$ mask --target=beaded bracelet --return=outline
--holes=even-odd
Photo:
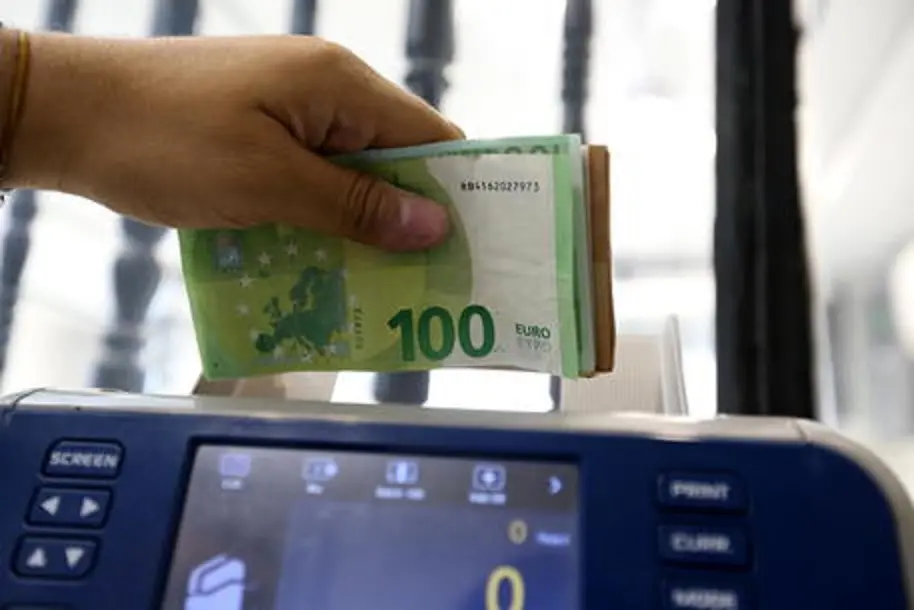
[[[5,180],[9,167],[9,161],[10,149],[22,116],[24,97],[30,62],[30,40],[27,32],[18,30],[16,38],[14,66],[9,91],[7,110],[2,134],[0,134],[0,185]],[[5,203],[9,190],[0,190],[0,204]],[[4,25],[0,23],[0,29]]]

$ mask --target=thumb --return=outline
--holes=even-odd
[[[312,229],[392,251],[420,250],[436,245],[447,237],[449,224],[448,211],[444,206],[424,197],[403,190],[372,176],[350,169],[341,167],[313,154],[307,154],[296,174],[300,185],[295,190],[302,194],[303,204],[292,206],[282,212],[283,222]]]

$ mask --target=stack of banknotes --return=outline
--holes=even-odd
[[[265,226],[243,230],[183,230],[179,235],[184,274],[205,378],[228,379],[289,372],[354,370],[385,372],[427,370],[443,367],[505,368],[545,372],[568,378],[588,377],[612,370],[615,346],[609,234],[609,153],[604,146],[584,146],[577,135],[452,142],[398,149],[374,150],[333,160],[430,198],[449,208],[452,233],[442,245],[419,253],[388,253],[368,246],[287,226]]]

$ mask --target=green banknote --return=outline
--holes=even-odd
[[[390,253],[357,243],[287,226],[272,225],[243,230],[184,230],[179,232],[183,269],[205,377],[209,379],[237,378],[293,371],[403,371],[475,366],[540,371],[572,378],[593,373],[595,355],[585,155],[578,135],[450,142],[409,148],[370,151],[333,160],[437,201],[449,209],[452,231],[445,244],[421,253]]]

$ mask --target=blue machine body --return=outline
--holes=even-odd
[[[649,416],[522,415],[284,403],[235,399],[203,399],[41,392],[9,398],[0,409],[0,553],[6,563],[0,574],[0,608],[91,610],[157,610],[165,607],[164,597],[197,447],[208,445],[414,455],[490,461],[527,459],[577,468],[574,589],[576,606],[582,609],[749,610],[909,610],[911,567],[905,540],[911,510],[882,472],[876,474],[837,444],[814,441],[829,434],[815,425],[777,419],[740,419],[697,422]],[[453,608],[572,610],[528,595],[523,606],[489,602],[481,595]],[[430,577],[417,565],[408,582],[399,583],[403,601],[410,598],[410,582],[424,586]],[[363,572],[346,576],[351,587],[358,588]],[[243,610],[213,604],[204,610]],[[721,494],[688,491],[725,489]],[[379,607],[409,608],[406,602]],[[256,587],[275,587],[275,583],[260,581]],[[398,562],[395,546],[388,561]]]

